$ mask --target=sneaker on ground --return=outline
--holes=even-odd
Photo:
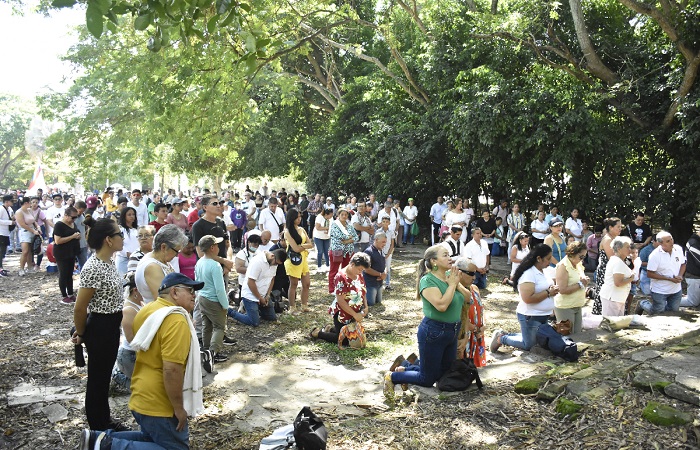
[[[384,382],[383,391],[384,395],[387,400],[393,401],[395,395],[394,388],[394,384],[392,381],[391,376],[392,372],[386,372],[384,378]]]
[[[81,434],[78,450],[98,450],[111,448],[111,443],[112,439],[103,431],[92,431],[88,429],[84,429]]]
[[[128,426],[121,422],[114,420],[109,424],[109,429],[111,429],[115,431],[115,432],[132,431],[131,427]]]
[[[393,289],[390,285],[386,285],[385,288],[385,290],[390,291],[388,290],[393,290]]]
[[[224,335],[223,342],[226,345],[235,345],[237,342],[237,340],[226,335]]]
[[[35,272],[35,273],[40,271],[40,267],[38,265],[34,265],[36,266],[33,266],[32,271]]]
[[[9,272],[5,271],[7,270],[1,269],[0,270],[0,277],[7,277],[9,276]]]
[[[229,356],[225,354],[221,353],[216,353],[213,358],[213,360],[215,363],[219,363],[227,361],[229,358]]]
[[[69,305],[73,304],[73,302],[70,297],[65,297],[60,300],[60,301],[62,304]]]
[[[25,276],[26,272],[23,270],[19,270],[18,272],[18,276],[23,277],[21,276]]]
[[[497,352],[500,346],[502,345],[500,339],[502,335],[507,334],[502,329],[498,329],[494,331],[492,335],[492,339],[489,348],[489,352],[493,353]]]
[[[201,350],[200,353],[202,365],[204,369],[207,373],[212,373],[213,369],[212,362],[212,358],[211,351],[207,350]]]
[[[69,297],[71,301],[71,302],[75,302],[76,300],[76,296],[74,295],[70,295]]]

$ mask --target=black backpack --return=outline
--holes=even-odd
[[[578,360],[579,356],[576,343],[569,338],[560,334],[549,324],[542,324],[539,328],[536,336],[537,344],[541,347],[547,349],[553,352],[555,356],[559,357],[569,362],[573,362]]]
[[[480,390],[483,386],[476,367],[472,359],[460,359],[453,361],[450,368],[440,379],[437,384],[438,389],[448,392],[461,391],[465,391],[474,381]]]
[[[296,445],[299,450],[326,450],[328,433],[326,428],[323,422],[308,406],[304,406],[297,416],[293,423],[294,429],[294,437]]]

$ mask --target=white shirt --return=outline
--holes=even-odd
[[[462,255],[464,251],[465,245],[460,241],[456,241],[449,235],[441,245],[447,249],[449,253],[451,259],[453,263],[457,261]]]
[[[267,260],[267,252],[263,251],[258,253],[250,260],[242,287],[242,297],[250,301],[259,302],[259,298],[255,297],[247,284],[249,279],[255,280],[256,287],[260,296],[265,296],[268,292],[270,285],[276,274],[277,266],[269,264]]]
[[[516,308],[516,312],[528,316],[544,316],[552,314],[554,306],[554,301],[553,297],[548,297],[539,303],[527,304],[521,298]],[[533,266],[522,274],[517,286],[519,290],[522,283],[534,283],[535,285],[534,293],[545,291],[550,287],[550,280],[539,270]]]
[[[353,215],[350,222],[351,226],[354,226],[354,224],[358,224],[364,227],[371,225],[371,218],[368,216],[358,214]],[[360,233],[360,238],[359,243],[370,243],[370,234],[365,231],[358,232]],[[319,232],[318,230],[314,230],[314,237],[318,237],[325,240],[327,233]],[[321,233],[321,235],[317,234]]]
[[[490,253],[488,246],[484,239],[480,239],[480,244],[476,242],[477,241],[473,239],[464,246],[464,250],[462,251],[462,255],[466,257],[470,257],[472,261],[477,267],[481,269],[485,268],[488,260],[487,258]]]
[[[433,219],[432,219],[434,223],[439,224],[443,223],[442,222],[442,216],[447,207],[446,203],[440,204],[436,202],[436,203],[432,205],[430,212],[430,217],[431,215]]]
[[[660,275],[668,277],[674,277],[679,275],[681,266],[687,262],[680,246],[674,243],[672,253],[665,252],[660,245],[654,250],[650,254],[646,270],[655,272]],[[674,294],[682,289],[681,283],[676,283],[671,281],[654,279],[650,277],[651,285],[650,287],[652,292],[660,294]]]
[[[548,234],[549,226],[547,222],[536,219],[531,222],[531,228],[532,236],[538,239],[544,240]]]
[[[263,210],[260,214],[259,222],[263,230],[269,230],[271,234],[271,241],[275,241],[279,240],[280,236],[279,229],[279,225],[285,225],[285,220],[284,215],[279,205],[275,210],[274,215],[269,207]]]
[[[133,207],[136,211],[136,217],[138,225],[141,226],[147,225],[150,222],[148,214],[148,210],[147,206],[144,201],[139,202],[139,206],[135,206],[131,201],[127,203],[127,207]]]
[[[411,225],[413,224],[417,217],[418,211],[416,206],[406,206],[403,211],[403,213],[405,217],[404,219],[406,224]]]
[[[248,267],[251,259],[257,254],[257,250],[254,252],[249,252],[245,249],[242,249],[236,254],[235,259],[243,261],[246,268]],[[242,274],[238,273],[238,281],[239,285],[243,286],[245,282],[246,274]]]
[[[565,229],[571,230],[571,233],[577,236],[581,236],[583,231],[581,219],[574,219],[570,216],[565,223]],[[582,238],[575,238],[576,240],[580,240]]]
[[[620,303],[624,303],[626,300],[631,288],[631,284],[627,283],[622,286],[616,286],[614,282],[614,274],[623,274],[626,279],[633,274],[632,270],[628,267],[622,259],[615,255],[610,258],[606,268],[604,279],[604,283],[601,288],[600,293],[600,298]]]
[[[14,217],[14,212],[11,206],[4,207],[4,205],[0,205],[0,235],[5,236],[10,236],[9,226],[13,224],[11,219]]]
[[[226,226],[233,225],[233,223],[230,217],[231,211],[232,211],[231,207],[227,205],[226,209],[224,209],[222,218]]]
[[[52,206],[47,209],[45,215],[47,220],[51,220],[54,224],[63,217],[65,209],[64,205],[60,207]],[[46,226],[46,232],[48,237],[53,237],[53,228],[47,221]]]

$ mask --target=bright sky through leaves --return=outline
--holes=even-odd
[[[31,99],[40,93],[45,91],[47,86],[54,90],[65,91],[67,85],[61,85],[62,78],[71,78],[69,66],[58,59],[78,40],[76,34],[73,30],[75,26],[84,22],[84,11],[79,8],[71,8],[52,12],[52,17],[45,17],[40,14],[33,12],[31,8],[25,8],[24,15],[13,14],[11,6],[5,3],[0,3],[0,64],[3,68],[0,72],[0,92],[12,94]]]

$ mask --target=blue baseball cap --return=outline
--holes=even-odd
[[[189,286],[196,290],[201,290],[204,286],[204,282],[200,282],[192,279],[182,274],[177,272],[173,272],[165,276],[158,291],[164,290],[173,286],[180,285]]]

